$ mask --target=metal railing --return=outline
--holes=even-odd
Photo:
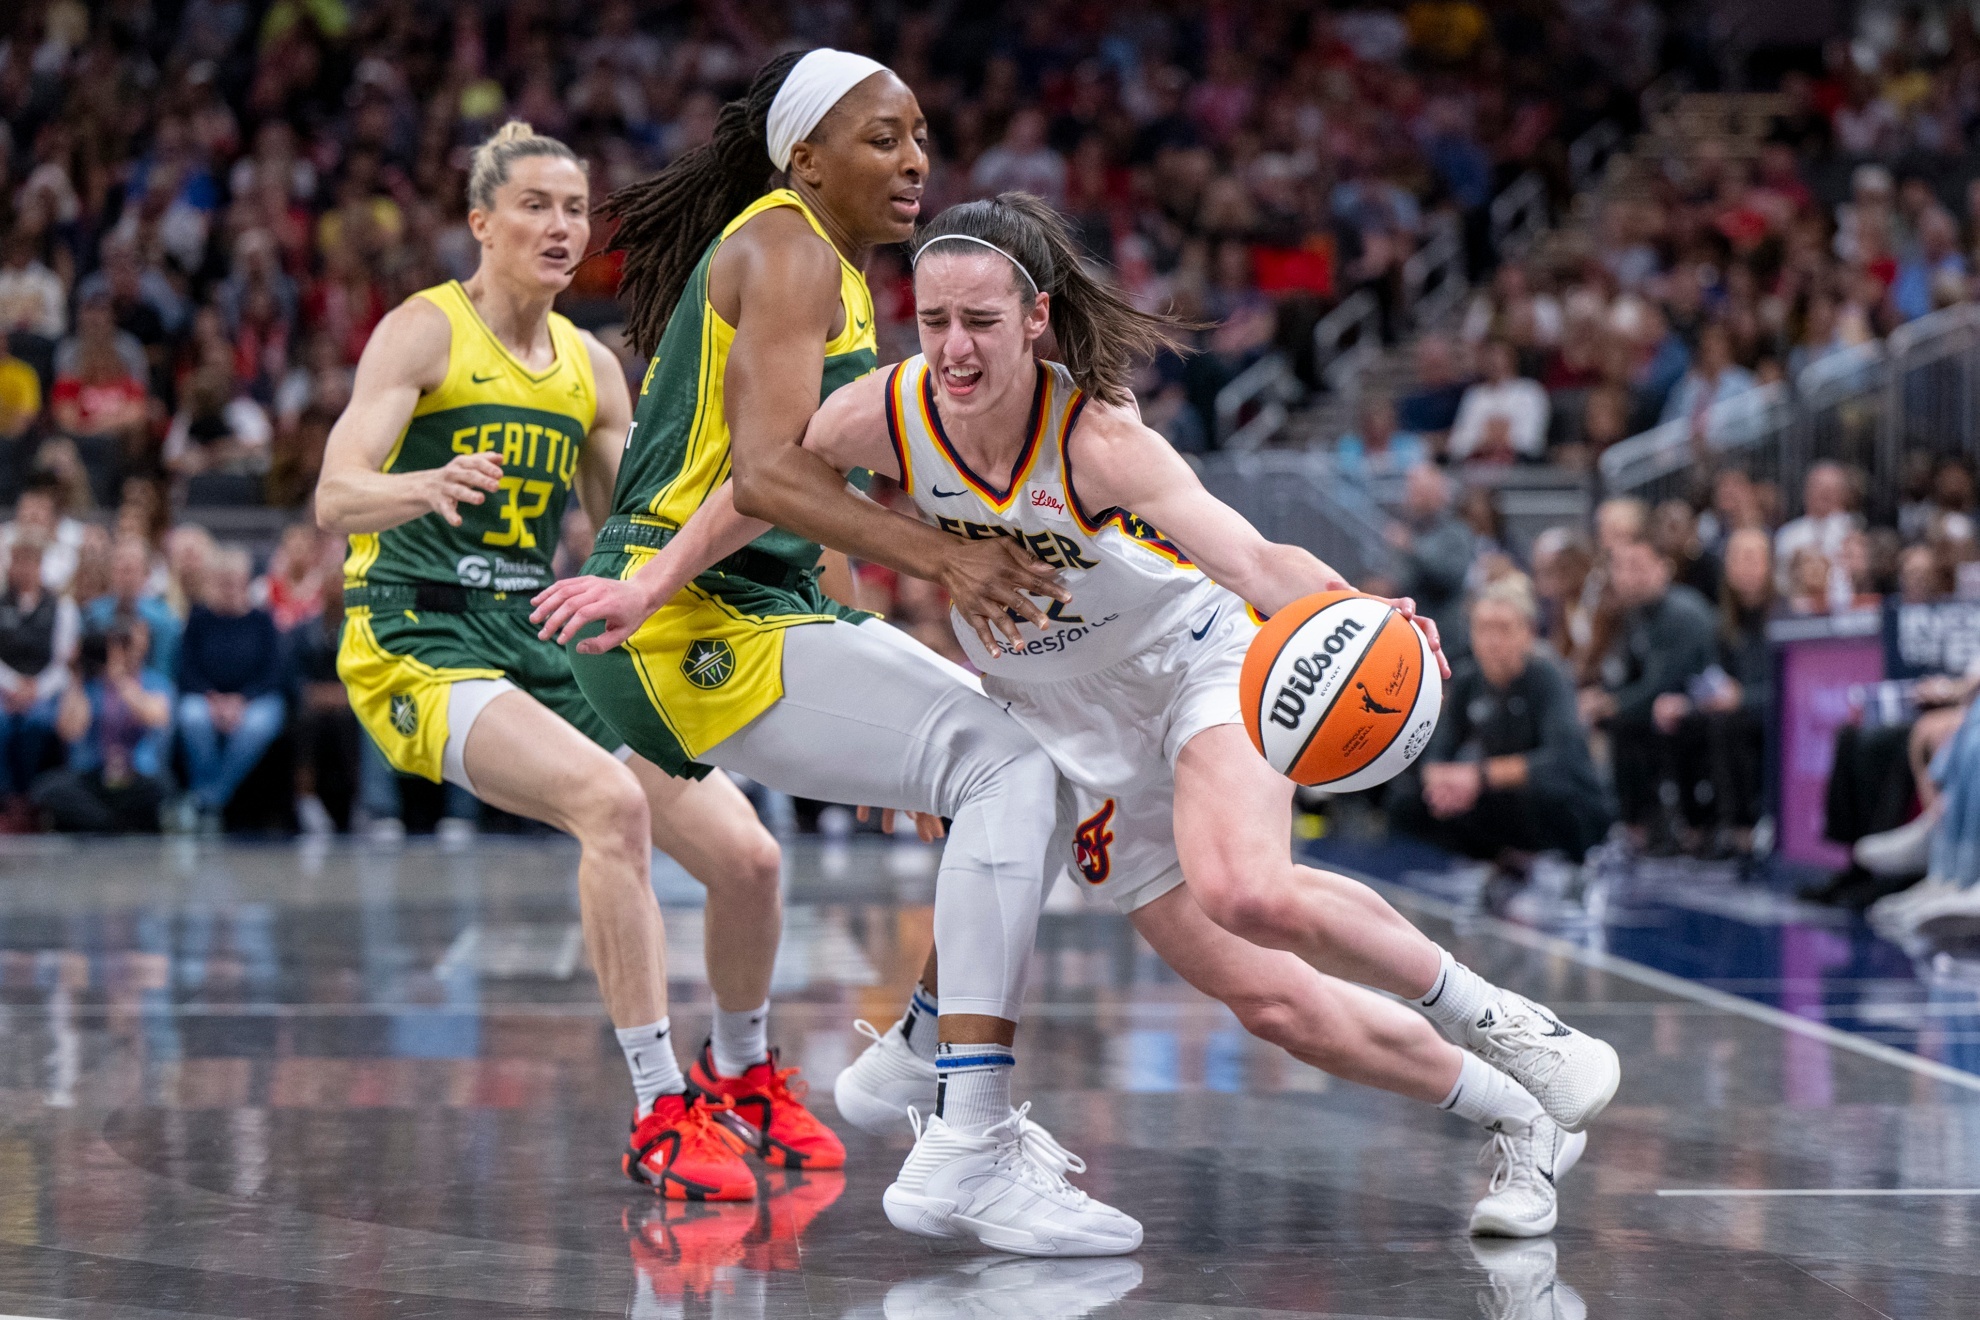
[[[1393,571],[1392,555],[1383,536],[1386,519],[1375,504],[1341,480],[1328,456],[1295,450],[1268,450],[1252,453],[1207,455],[1199,472],[1207,489],[1249,520],[1268,540],[1305,547],[1353,581]]]
[[[1715,404],[1695,426],[1688,418],[1670,422],[1617,444],[1604,453],[1598,465],[1605,491],[1653,500],[1696,494],[1691,485],[1719,467],[1733,466],[1778,485],[1790,513],[1798,510],[1801,480],[1811,464],[1826,460],[1850,464],[1865,473],[1869,511],[1881,519],[1893,515],[1913,455],[1980,457],[1980,419],[1975,416],[1976,377],[1980,377],[1980,306],[1961,304],[1899,327],[1887,341],[1831,351],[1802,369],[1790,389],[1776,384]]]
[[[1445,214],[1422,245],[1404,263],[1402,269],[1403,296],[1413,328],[1421,330],[1437,323],[1460,304],[1470,287],[1461,225],[1455,215]]]
[[[1304,390],[1284,353],[1274,351],[1266,354],[1223,387],[1214,400],[1216,438],[1221,449],[1248,450],[1261,448],[1285,423],[1289,415],[1288,405],[1298,401]]]
[[[1568,165],[1572,190],[1577,194],[1587,192],[1613,155],[1624,144],[1624,133],[1614,121],[1605,119],[1598,122],[1577,138],[1568,148]]]
[[[1491,201],[1489,212],[1493,247],[1502,259],[1516,259],[1528,250],[1546,227],[1548,218],[1548,201],[1544,179],[1536,171],[1527,171]]]
[[[1314,371],[1337,394],[1352,396],[1360,364],[1381,351],[1380,305],[1374,295],[1366,290],[1359,290],[1344,299],[1317,322],[1313,330]]]

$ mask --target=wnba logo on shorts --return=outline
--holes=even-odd
[[[1075,863],[1082,876],[1089,884],[1102,885],[1109,877],[1111,869],[1110,846],[1115,837],[1108,827],[1116,806],[1115,800],[1111,798],[1097,811],[1079,824],[1074,843]]]
[[[392,727],[400,736],[410,738],[417,732],[419,721],[419,712],[416,700],[408,693],[398,692],[391,694],[389,706],[389,717]]]
[[[735,656],[729,643],[720,639],[698,639],[689,644],[681,665],[682,674],[690,684],[703,689],[718,688],[729,680],[735,670]]]

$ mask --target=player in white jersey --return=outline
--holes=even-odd
[[[1555,1221],[1553,1178],[1580,1154],[1580,1131],[1613,1096],[1620,1074],[1614,1050],[1458,964],[1364,885],[1293,862],[1289,854],[1291,786],[1254,751],[1240,723],[1236,676],[1253,629],[1245,601],[1267,614],[1311,593],[1348,585],[1305,550],[1272,544],[1204,490],[1180,456],[1140,422],[1125,382],[1137,313],[1085,274],[1059,219],[1037,199],[1010,194],[945,211],[919,241],[915,285],[923,355],[836,393],[811,419],[805,445],[845,471],[859,466],[897,478],[929,520],[961,537],[1011,536],[1058,570],[1073,599],[1004,642],[957,623],[988,691],[1042,742],[1077,800],[1071,854],[1082,880],[1114,898],[1156,950],[1193,984],[1231,1005],[1251,1031],[1334,1073],[1452,1108],[1494,1129],[1502,1167],[1472,1223],[1481,1231],[1545,1233]],[[883,1121],[933,1090],[933,1067],[918,1056],[913,1009],[839,1080],[840,1111],[861,1124]],[[887,1203],[896,1224],[937,1228],[953,1190],[943,1178],[956,1144],[940,1116],[928,1119]],[[677,538],[685,574],[761,531],[718,497]],[[1423,1019],[1361,985],[1411,1000],[1466,1050],[1451,1048]],[[1050,329],[1065,365],[1039,360],[1033,346]]]

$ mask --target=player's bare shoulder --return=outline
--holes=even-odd
[[[425,393],[439,387],[446,380],[451,354],[452,323],[447,314],[426,297],[412,296],[385,315],[374,329],[360,357],[359,370],[375,385],[410,385]]]
[[[1134,402],[1112,403],[1089,396],[1068,434],[1066,444],[1069,470],[1076,475],[1081,499],[1088,501],[1103,497],[1125,497],[1128,488],[1138,488],[1182,459],[1164,437],[1145,424]]]

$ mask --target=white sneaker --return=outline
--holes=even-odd
[[[1865,915],[1873,930],[1887,938],[1897,939],[1911,932],[1918,923],[1913,918],[1914,912],[1924,912],[1961,892],[1961,887],[1942,877],[1929,876],[1904,890],[1879,899],[1868,908]]]
[[[397,845],[403,842],[405,837],[405,828],[402,820],[397,817],[386,816],[373,819],[366,827],[366,838],[369,843],[381,845]]]
[[[1475,1238],[1470,1243],[1473,1256],[1487,1274],[1490,1291],[1481,1293],[1478,1300],[1486,1320],[1586,1320],[1589,1308],[1575,1288],[1557,1281],[1557,1252],[1552,1240],[1514,1242]]]
[[[1852,855],[1858,865],[1872,874],[1884,878],[1925,875],[1928,868],[1931,835],[1940,814],[1936,811],[1927,811],[1911,821],[1894,829],[1862,837],[1853,846]]]
[[[856,1019],[853,1028],[872,1042],[853,1062],[841,1071],[835,1080],[834,1097],[842,1119],[863,1131],[877,1135],[890,1135],[907,1123],[910,1108],[932,1113],[937,1098],[937,1074],[935,1064],[917,1055],[906,1041],[899,1020],[882,1034],[869,1021]]]
[[[1916,932],[1929,923],[1946,918],[1968,918],[1980,916],[1980,885],[1956,888],[1927,902],[1921,902],[1910,907],[1905,914],[1911,932]]]
[[[1143,1227],[1121,1211],[1093,1199],[1066,1181],[1064,1173],[1084,1171],[1085,1163],[1025,1124],[1028,1104],[978,1135],[954,1128],[937,1115],[915,1124],[917,1140],[896,1180],[882,1199],[889,1221],[904,1231],[936,1238],[971,1237],[986,1247],[1025,1256],[1103,1256],[1127,1254],[1140,1247]]]
[[[895,1284],[884,1297],[883,1312],[887,1320],[1079,1320],[1122,1299],[1142,1282],[1142,1267],[1132,1259],[1015,1260],[994,1258],[970,1262],[942,1274]]]
[[[1622,1077],[1617,1052],[1605,1042],[1562,1024],[1551,1012],[1518,994],[1502,990],[1498,1002],[1486,1006],[1477,1018],[1465,1024],[1460,1044],[1521,1083],[1562,1127],[1573,1133],[1583,1130],[1613,1098]]]
[[[320,837],[334,835],[336,831],[335,823],[320,798],[313,794],[300,796],[296,802],[296,810],[300,832],[305,836]]]
[[[1586,1134],[1566,1132],[1544,1114],[1521,1130],[1494,1132],[1480,1158],[1497,1157],[1488,1194],[1475,1205],[1469,1227],[1470,1234],[1517,1238],[1540,1237],[1552,1231],[1557,1221],[1557,1180],[1577,1163],[1587,1144]]]

